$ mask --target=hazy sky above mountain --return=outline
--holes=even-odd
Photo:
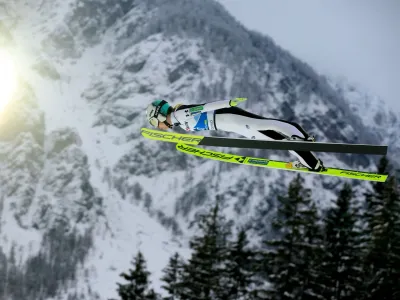
[[[321,73],[347,77],[350,81],[361,84],[366,90],[377,94],[400,110],[400,98],[398,90],[400,83],[400,0],[387,0],[383,1],[369,0],[324,0],[217,0],[236,18],[249,29],[256,30],[273,38],[277,44],[288,50],[294,55],[308,63]]]

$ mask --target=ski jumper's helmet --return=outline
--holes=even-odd
[[[167,122],[167,115],[173,111],[173,108],[169,105],[167,101],[163,100],[155,100],[149,105],[148,106],[146,110],[146,115],[149,122],[152,126],[157,128],[160,122],[165,124],[166,125],[170,128],[174,127],[173,126]]]

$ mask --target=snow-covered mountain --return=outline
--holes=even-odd
[[[329,78],[328,80],[332,87],[343,97],[347,100],[353,113],[360,116],[365,127],[366,127],[374,134],[378,136],[381,144],[389,145],[390,156],[395,159],[400,150],[400,111],[390,106],[379,96],[369,92],[365,92],[364,88],[353,83],[349,83],[345,78]]]
[[[259,232],[268,232],[268,214],[274,202],[274,192],[284,189],[295,173],[226,164],[189,157],[175,150],[173,145],[144,140],[140,134],[140,127],[147,126],[143,110],[152,99],[163,98],[173,103],[197,103],[243,96],[250,98],[243,107],[261,115],[296,121],[321,141],[389,144],[392,157],[400,153],[396,130],[399,126],[398,119],[389,108],[343,83],[325,79],[307,65],[279,47],[269,38],[246,29],[214,1],[166,0],[126,0],[117,2],[105,0],[18,0],[0,4],[4,9],[0,25],[1,45],[11,50],[17,59],[20,78],[20,87],[17,95],[1,116],[0,227],[0,293],[4,299],[108,299],[116,296],[115,290],[119,272],[126,270],[136,250],[141,249],[147,259],[156,289],[160,288],[158,278],[170,255],[176,250],[187,256],[187,240],[192,230],[188,225],[197,212],[214,203],[217,196],[223,196],[226,214],[239,225],[253,226]],[[344,180],[315,175],[304,175],[321,206],[327,205]],[[320,154],[326,165],[372,170],[377,157]],[[294,159],[286,153],[232,148],[231,152],[280,159]],[[374,124],[366,118],[365,109],[372,113]],[[354,181],[354,185],[367,186],[365,182]]]

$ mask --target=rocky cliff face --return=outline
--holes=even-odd
[[[137,250],[142,249],[149,262],[155,287],[160,288],[157,279],[170,254],[176,250],[187,254],[186,242],[191,230],[188,225],[198,211],[215,202],[216,195],[222,197],[227,215],[239,225],[249,226],[259,233],[268,234],[268,218],[276,191],[282,190],[293,177],[293,173],[226,164],[194,158],[175,151],[174,146],[141,139],[140,127],[147,126],[143,110],[153,98],[163,98],[173,103],[197,103],[243,96],[250,98],[243,108],[262,115],[298,122],[321,141],[389,144],[391,155],[399,154],[397,116],[376,99],[353,88],[347,83],[325,78],[317,74],[307,65],[283,50],[269,38],[247,30],[214,1],[162,0],[90,1],[62,0],[19,0],[0,4],[5,9],[0,28],[2,46],[12,50],[19,63],[20,87],[13,101],[2,114],[0,130],[0,188],[0,294],[16,299],[105,299],[115,296],[115,283]],[[313,194],[322,207],[328,204],[334,190],[340,187],[342,180],[314,175],[305,175],[306,184],[313,188]],[[321,154],[326,165],[372,170],[376,157]],[[230,152],[281,159],[294,159],[285,152],[233,149]],[[373,123],[366,118],[365,109],[372,112]],[[356,189],[369,183],[353,181]]]

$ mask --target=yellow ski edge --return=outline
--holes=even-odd
[[[182,143],[190,145],[197,145],[203,140],[204,136],[193,135],[187,134],[171,133],[167,131],[163,132],[165,131],[154,130],[146,128],[141,128],[141,134],[146,138],[152,139],[155,140],[176,143]]]
[[[290,162],[276,161],[263,158],[249,157],[243,156],[208,150],[207,149],[199,148],[184,144],[178,143],[176,145],[176,149],[181,152],[205,158],[226,162],[259,167],[279,169],[309,173],[319,175],[323,175],[341,177],[345,178],[381,182],[385,182],[388,175],[369,172],[364,172],[333,168],[327,168],[326,171],[320,172],[314,172],[310,171],[306,168],[302,169],[293,169]]]

